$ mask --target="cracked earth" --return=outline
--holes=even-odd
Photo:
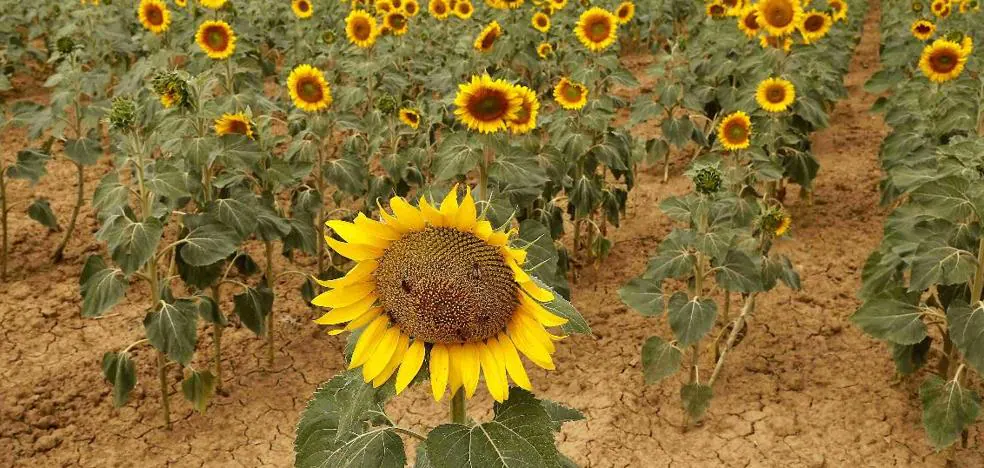
[[[644,386],[638,353],[644,338],[667,330],[627,309],[617,298],[617,288],[644,269],[646,260],[672,225],[652,207],[665,197],[686,192],[687,182],[678,176],[661,185],[661,168],[648,169],[629,198],[629,217],[615,235],[615,247],[604,265],[580,271],[573,300],[592,325],[594,336],[576,336],[558,345],[558,372],[531,372],[538,394],[581,409],[587,420],[566,425],[558,438],[560,449],[583,467],[731,466],[943,466],[949,457],[958,466],[984,466],[984,436],[979,427],[970,431],[969,448],[942,454],[934,453],[921,431],[917,392],[919,379],[898,381],[886,346],[862,335],[846,318],[856,309],[862,262],[879,241],[886,210],[878,206],[878,146],[887,131],[879,118],[867,112],[875,97],[864,94],[861,84],[878,69],[878,4],[874,3],[847,81],[851,95],[833,110],[832,127],[814,136],[822,168],[816,183],[814,207],[793,200],[794,236],[780,245],[802,274],[804,291],[775,290],[761,299],[744,341],[730,356],[705,422],[684,433],[683,414],[678,402],[679,381],[673,378],[654,386]],[[78,276],[86,256],[103,250],[93,239],[98,224],[86,207],[80,222],[80,235],[69,244],[63,264],[53,266],[45,259],[59,238],[20,216],[12,215],[10,280],[0,287],[0,466],[178,466],[182,467],[289,466],[292,461],[293,428],[306,401],[318,384],[343,369],[344,337],[330,337],[309,320],[316,316],[300,299],[294,277],[277,284],[277,357],[273,369],[266,369],[262,342],[236,323],[224,335],[224,386],[229,396],[216,396],[205,415],[196,414],[180,395],[180,369],[168,372],[175,429],[162,429],[153,353],[145,346],[133,351],[140,379],[128,405],[113,409],[109,388],[99,373],[102,353],[122,349],[142,336],[144,286],[134,285],[121,305],[100,320],[80,318]],[[401,425],[423,432],[442,421],[446,410],[418,388],[395,400],[389,411]],[[51,174],[36,187],[14,184],[12,194],[34,191],[49,198],[56,213],[68,213],[74,188],[56,181],[73,179],[72,165],[58,160],[49,166]],[[27,143],[22,132],[3,134],[3,157],[10,157]],[[202,329],[195,368],[209,368],[211,336]],[[489,417],[490,399],[485,395],[470,403],[473,418]],[[86,179],[91,188],[110,166],[105,160]],[[673,161],[675,175],[681,173],[686,161],[681,156]],[[227,293],[222,309],[233,309]],[[44,102],[41,95],[24,97]]]

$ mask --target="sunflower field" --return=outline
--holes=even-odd
[[[0,437],[15,466],[225,465],[323,467],[440,467],[697,466],[835,464],[984,465],[980,396],[984,390],[984,107],[979,0],[638,0],[43,0],[31,3],[0,0],[0,338],[3,373]],[[844,358],[860,369],[856,375],[823,374],[824,363]],[[855,384],[877,398],[835,408]],[[893,425],[875,442],[863,437],[879,419]],[[853,217],[885,231],[850,232]],[[858,184],[858,163],[875,177]]]

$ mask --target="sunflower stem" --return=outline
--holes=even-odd
[[[266,264],[265,279],[272,295],[274,292],[273,261],[273,241],[265,241]],[[272,307],[267,317],[268,350],[267,355],[268,367],[272,368],[274,361],[274,310]]]
[[[166,429],[171,430],[170,410],[169,397],[167,389],[166,363],[166,358],[164,353],[160,351],[157,352],[158,364],[158,376],[162,400],[163,415]]]
[[[491,144],[487,142],[484,146],[483,157],[479,165],[479,177],[478,198],[482,200],[490,200],[491,198],[488,189],[489,180],[488,179],[488,171],[491,164],[494,159],[494,151]]]
[[[219,393],[223,392],[222,385],[221,343],[223,329],[222,325],[217,323],[213,323],[213,354],[216,382],[216,392]],[[219,305],[221,283],[214,283],[210,289],[210,296],[214,303],[218,313],[222,314]]]
[[[452,423],[465,425],[467,423],[465,395],[463,389],[458,389],[455,393],[450,402],[450,415]]]

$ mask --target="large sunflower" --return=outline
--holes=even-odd
[[[925,41],[931,38],[935,32],[935,26],[932,22],[922,19],[915,21],[911,26],[911,32],[914,37],[922,41]]]
[[[374,9],[375,9],[376,13],[384,15],[390,12],[394,9],[392,4],[390,0],[376,0],[373,5]]]
[[[430,0],[428,5],[429,13],[434,17],[439,20],[446,20],[451,13],[451,10],[446,0]]]
[[[475,39],[473,43],[473,47],[480,52],[487,52],[491,51],[497,39],[502,36],[502,29],[497,21],[493,21],[486,26],[485,26]]]
[[[141,0],[138,9],[138,18],[143,27],[154,34],[160,34],[166,31],[169,27],[171,19],[169,10],[163,2],[159,0]]]
[[[818,41],[827,35],[833,25],[833,19],[827,13],[815,10],[812,10],[804,14],[799,29],[805,43],[809,44]]]
[[[507,128],[508,122],[516,118],[523,101],[513,85],[501,79],[494,80],[488,75],[473,76],[470,82],[459,85],[459,89],[454,101],[456,108],[454,112],[458,119],[472,130],[484,133],[492,133]]]
[[[403,12],[407,14],[407,16],[411,17],[415,17],[419,13],[420,9],[419,4],[416,0],[405,0],[403,7]]]
[[[963,70],[967,61],[969,50],[965,50],[959,43],[944,39],[938,39],[925,47],[920,58],[919,66],[923,73],[932,81],[940,83],[957,78]]]
[[[761,108],[772,113],[782,112],[788,109],[795,99],[795,89],[792,83],[782,78],[768,78],[760,83],[757,88],[756,96],[756,100]]]
[[[544,42],[538,45],[536,49],[537,54],[539,58],[544,59],[548,58],[554,51],[553,47],[550,43]]]
[[[234,134],[243,135],[250,139],[254,139],[253,126],[249,118],[242,112],[233,114],[223,114],[220,118],[215,121],[214,128],[217,135],[222,136]]]
[[[361,330],[348,368],[362,368],[363,379],[378,388],[395,376],[395,389],[398,394],[407,388],[425,362],[429,363],[430,386],[434,400],[441,400],[447,389],[452,397],[460,390],[470,399],[478,387],[481,373],[492,397],[500,402],[508,398],[510,378],[520,388],[532,388],[519,353],[541,368],[551,370],[555,368],[551,355],[555,350],[554,341],[561,339],[546,330],[568,322],[541,305],[554,299],[553,293],[538,286],[522,267],[526,258],[525,250],[509,247],[509,233],[494,230],[490,222],[480,217],[469,189],[459,205],[456,186],[437,207],[421,197],[418,209],[397,196],[389,201],[393,214],[381,209],[382,222],[360,214],[353,223],[330,220],[327,224],[344,242],[326,237],[327,244],[339,254],[356,262],[356,266],[343,278],[322,282],[329,290],[312,300],[313,305],[332,309],[315,322],[327,325],[344,325],[344,330]]]
[[[594,52],[600,52],[614,43],[617,35],[617,17],[608,11],[598,7],[592,7],[581,14],[578,21],[575,26],[575,34],[579,40],[585,47]]]
[[[751,120],[745,112],[739,111],[731,114],[725,117],[717,128],[717,135],[723,147],[727,150],[735,151],[748,148],[750,144],[750,139],[752,131]]]
[[[635,5],[630,1],[624,1],[616,8],[615,15],[619,24],[625,24],[632,20],[634,16],[635,12]]]
[[[537,12],[532,16],[531,21],[533,28],[541,32],[545,33],[550,30],[551,23],[550,19],[548,15],[542,12]]]
[[[455,4],[453,11],[454,15],[461,19],[467,19],[471,18],[474,13],[474,8],[472,3],[468,0],[458,0]]]
[[[835,21],[839,21],[846,20],[848,11],[848,6],[845,0],[828,0],[828,5],[833,11],[832,17]]]
[[[738,23],[739,29],[745,33],[749,38],[753,38],[758,35],[758,34],[761,29],[757,19],[758,13],[758,8],[752,4],[744,8],[739,16]]]
[[[401,11],[392,11],[385,16],[383,20],[384,26],[395,36],[400,36],[406,33],[408,29],[408,17]]]
[[[199,46],[210,58],[218,60],[226,59],[234,53],[237,39],[235,34],[232,29],[226,22],[219,20],[209,20],[202,23],[199,27],[196,33],[196,42]]]
[[[351,43],[361,48],[369,48],[374,44],[379,34],[379,30],[375,18],[367,12],[360,10],[352,10],[347,16],[345,20],[346,24],[346,35]]]
[[[296,17],[301,19],[305,19],[310,18],[313,14],[313,8],[310,0],[292,0],[291,5],[292,10]]]
[[[214,10],[217,10],[221,8],[226,4],[227,0],[200,0],[199,4],[200,3],[203,7]]]
[[[758,14],[757,18],[760,26],[766,30],[770,35],[777,36],[787,35],[792,33],[800,23],[802,12],[802,7],[799,0],[762,0],[758,5]]]
[[[293,69],[288,78],[287,85],[290,97],[296,107],[306,112],[318,112],[328,107],[332,101],[330,89],[321,71],[308,64],[302,64]]]
[[[587,101],[588,89],[583,84],[571,81],[564,76],[555,86],[553,90],[553,95],[556,101],[560,104],[562,108],[569,110],[578,110],[584,107]]]
[[[399,119],[405,124],[409,126],[414,129],[418,129],[421,119],[419,113],[417,110],[409,108],[401,108],[399,111]]]
[[[521,107],[514,118],[510,119],[507,123],[509,130],[514,134],[525,134],[536,128],[537,117],[540,106],[540,103],[535,92],[526,86],[517,85],[513,87],[522,99]]]

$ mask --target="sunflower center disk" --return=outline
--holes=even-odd
[[[823,18],[819,16],[810,16],[804,23],[804,28],[809,32],[817,32],[821,30],[825,22]]]
[[[212,48],[217,50],[221,50],[225,49],[226,43],[226,36],[224,32],[218,29],[213,29],[208,31],[206,35],[207,41]]]
[[[489,122],[495,121],[501,118],[506,112],[508,98],[500,92],[490,92],[477,96],[472,101],[469,110],[471,115],[478,120]]]
[[[160,10],[156,7],[151,7],[146,10],[146,16],[149,23],[156,26],[163,24],[163,16]]]
[[[610,25],[603,19],[594,22],[589,26],[588,30],[590,34],[590,39],[595,42],[601,42],[607,38],[610,30]]]
[[[768,10],[768,21],[770,25],[777,27],[784,27],[788,25],[792,22],[794,14],[793,7],[789,2],[777,2],[772,4]]]
[[[299,94],[302,99],[308,102],[319,102],[323,97],[320,86],[319,86],[314,82],[309,80],[305,80],[298,86],[299,90]]]
[[[731,140],[735,142],[740,142],[745,140],[747,134],[744,127],[738,123],[734,123],[729,126],[726,132]]]
[[[951,71],[956,67],[957,61],[955,57],[945,51],[937,54],[930,59],[933,70],[942,73],[947,73]]]
[[[380,302],[383,308],[407,335],[433,343],[460,343],[480,341],[495,336],[504,329],[518,306],[518,291],[512,271],[497,248],[486,243],[472,234],[444,227],[408,233],[391,245],[380,259],[375,275]]]
[[[766,94],[769,101],[773,103],[779,103],[783,101],[785,97],[785,90],[781,87],[775,86],[769,88]]]

